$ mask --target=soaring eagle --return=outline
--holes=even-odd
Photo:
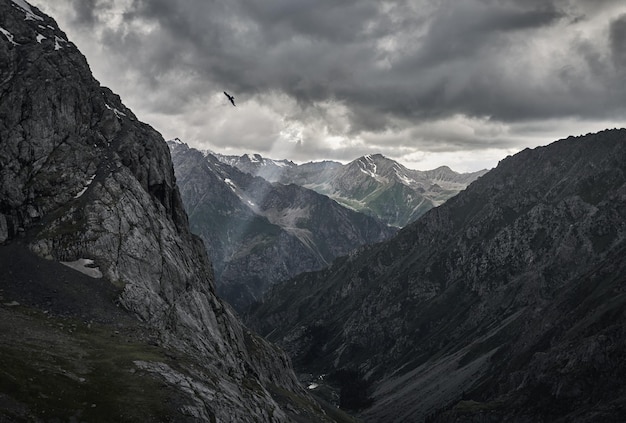
[[[224,93],[228,99],[229,99],[233,106],[235,106],[234,98],[235,97],[228,94],[228,93],[224,91]]]

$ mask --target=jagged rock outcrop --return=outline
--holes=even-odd
[[[219,161],[210,154],[205,155],[181,142],[168,141],[182,197],[188,211],[191,229],[204,240],[215,270],[218,293],[239,311],[243,311],[253,302],[258,301],[272,284],[307,271],[318,270],[328,265],[336,258],[364,245],[379,242],[392,236],[396,230],[374,218],[346,208],[325,196],[293,184],[286,186],[279,183],[272,184]]]
[[[289,350],[297,367],[315,374],[352,373],[351,383],[340,385],[366,421],[586,421],[619,421],[624,415],[626,400],[624,381],[626,348],[626,301],[625,290],[626,248],[626,130],[620,129],[561,140],[545,147],[525,150],[501,161],[497,167],[470,185],[467,189],[400,231],[393,239],[353,255],[323,271],[304,275],[274,288],[255,314],[260,330]]]
[[[176,183],[168,148],[159,133],[139,121],[117,96],[94,80],[85,59],[52,19],[22,0],[0,0],[0,241],[8,245],[2,252],[13,255],[11,246],[25,243],[38,256],[57,262],[87,263],[120,291],[117,301],[154,331],[158,345],[186,358],[175,368],[161,361],[136,360],[138,370],[153,373],[181,397],[178,409],[187,419],[210,421],[291,421],[294,413],[315,421],[327,418],[299,385],[284,354],[243,327],[229,307],[216,297],[211,267],[201,240],[191,234]],[[24,288],[25,295],[36,295]]]
[[[295,184],[311,189],[328,196],[345,206],[378,218],[390,225],[400,227],[412,222],[432,208],[441,204],[465,188],[473,181],[488,171],[484,170],[476,172],[459,174],[444,166],[428,171],[412,170],[380,154],[367,155],[356,159],[345,165],[331,161],[311,162],[300,165],[287,161],[278,161],[264,158],[259,155],[247,155],[239,156],[216,155],[220,160],[251,174],[260,176],[270,181],[286,184]]]

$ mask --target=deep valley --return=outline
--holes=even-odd
[[[142,122],[118,95],[95,79],[85,57],[54,19],[23,0],[0,0],[0,383],[0,422],[333,422],[345,423],[624,422],[626,413],[626,129],[611,129],[565,138],[506,156],[491,170],[457,174],[445,165],[428,171],[412,170],[374,151],[344,164],[330,160],[297,164],[253,154],[228,155],[199,150],[177,139],[166,142],[156,128]],[[245,114],[245,99],[228,96],[228,112]],[[611,46],[619,46],[621,27],[611,26]],[[133,11],[139,14],[151,2],[137,2]]]

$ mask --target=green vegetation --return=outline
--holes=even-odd
[[[0,345],[0,390],[9,405],[4,407],[0,413],[0,420],[7,419],[11,421],[31,421],[36,419],[70,421],[172,421],[174,408],[171,403],[175,396],[166,386],[150,375],[137,369],[133,362],[137,360],[167,362],[162,349],[134,339],[131,333],[115,326],[90,324],[74,319],[51,317],[39,311],[22,307],[0,308],[0,325],[3,335]]]

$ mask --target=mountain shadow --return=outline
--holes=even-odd
[[[626,129],[616,129],[562,140],[506,158],[462,192],[400,231],[396,237],[341,260],[323,271],[303,275],[275,287],[252,315],[257,328],[288,351],[299,371],[319,375],[358,370],[372,403],[363,406],[360,414],[367,422],[428,421],[445,422],[468,421],[619,421],[625,414],[626,324]]]

